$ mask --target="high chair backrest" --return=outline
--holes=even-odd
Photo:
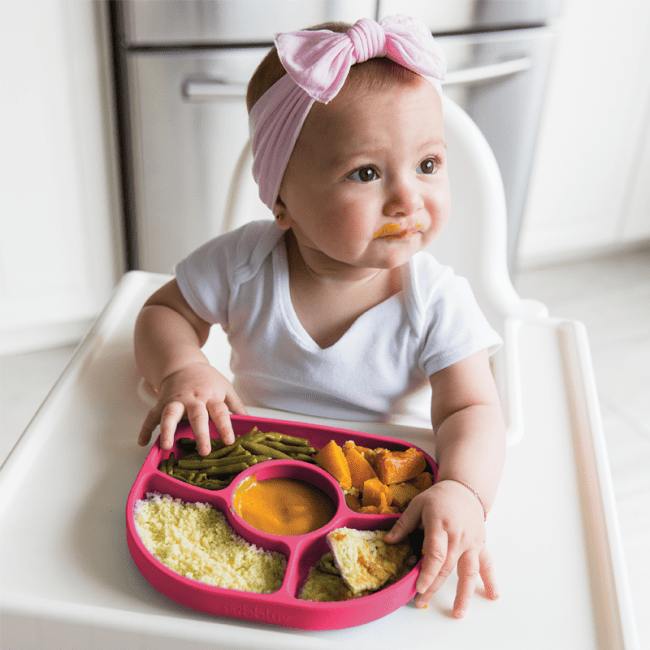
[[[483,310],[493,326],[502,334],[504,317],[520,313],[522,303],[512,287],[507,266],[506,204],[503,185],[497,162],[485,138],[473,121],[461,107],[448,97],[444,97],[443,102],[452,206],[450,219],[442,234],[428,249],[440,262],[451,266],[457,274],[468,279]],[[250,171],[252,157],[249,141],[242,152],[232,180],[224,224],[224,231],[231,230],[259,216],[261,203]]]
[[[507,214],[504,188],[497,161],[485,137],[471,118],[460,106],[448,97],[444,97],[443,102],[448,166],[451,189],[451,215],[448,223],[439,237],[428,249],[442,263],[450,265],[456,273],[468,279],[480,305],[493,326],[503,335],[504,320],[510,316],[518,316],[531,307],[521,300],[512,286],[507,263]]]

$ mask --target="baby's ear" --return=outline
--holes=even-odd
[[[281,229],[286,230],[290,229],[290,222],[287,218],[286,212],[286,207],[279,195],[273,208],[273,212],[276,222]]]

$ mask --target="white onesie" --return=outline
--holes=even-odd
[[[232,348],[231,367],[234,374],[233,386],[245,404],[273,408],[304,414],[346,420],[386,420],[389,416],[408,413],[421,416],[410,411],[411,397],[427,386],[430,375],[483,349],[493,353],[502,344],[499,335],[493,330],[480,310],[466,280],[455,275],[426,252],[417,253],[403,269],[403,290],[362,314],[335,344],[325,349],[320,348],[301,325],[291,303],[287,257],[282,231],[273,221],[258,221],[211,240],[180,263],[176,269],[177,280],[184,297],[195,312],[207,322],[222,325]]]

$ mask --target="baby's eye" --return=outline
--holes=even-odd
[[[415,172],[422,174],[432,174],[436,171],[437,167],[437,161],[433,158],[427,158],[419,164]]]
[[[365,183],[370,182],[377,179],[378,175],[375,169],[371,166],[364,166],[355,171],[346,178],[353,181]]]

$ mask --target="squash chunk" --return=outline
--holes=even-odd
[[[377,478],[373,478],[365,481],[363,485],[363,490],[362,505],[365,506],[387,507],[391,505],[393,497],[391,489]]]
[[[413,479],[408,482],[419,488],[422,492],[433,485],[433,475],[429,472],[423,472]]]
[[[389,514],[398,513],[399,511],[398,506],[389,506],[387,500],[387,496],[383,491],[380,495],[380,501],[379,505],[368,505],[361,508],[359,512],[363,514]]]
[[[424,471],[426,467],[426,460],[423,453],[414,448],[410,448],[405,451],[390,451],[386,449],[379,449],[374,467],[380,481],[387,485],[404,482],[414,478]]]
[[[349,449],[354,449],[358,452],[372,465],[375,454],[375,450],[365,447],[358,445],[353,441],[348,441],[344,443],[342,449],[346,455]]]
[[[344,448],[344,452],[350,470],[352,486],[361,489],[366,480],[376,478],[376,474],[369,462],[359,452],[356,448],[352,447]]]
[[[358,496],[352,494],[346,493],[344,496],[346,505],[355,512],[359,512],[362,506]]]
[[[411,483],[399,483],[391,485],[391,489],[393,496],[393,505],[397,506],[400,512],[403,512],[414,497],[420,494],[421,490]]]
[[[350,489],[352,485],[349,465],[341,448],[332,440],[319,451],[314,458],[317,464],[337,480],[343,490]]]

